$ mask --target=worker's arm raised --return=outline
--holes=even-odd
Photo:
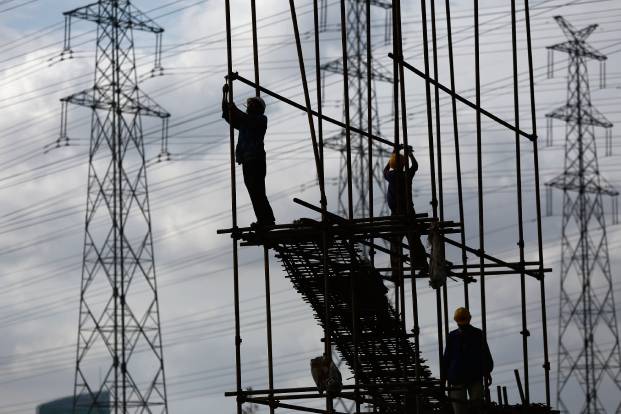
[[[228,103],[228,97],[229,89],[228,84],[225,84],[222,89],[223,90],[222,107],[222,117],[235,128],[239,129],[242,124],[243,124],[246,114],[239,110],[234,103]]]

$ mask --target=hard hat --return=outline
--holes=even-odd
[[[389,165],[391,169],[403,168],[405,165],[405,157],[401,154],[393,153],[390,158],[389,161]],[[399,166],[396,164],[400,164]],[[396,160],[398,159],[399,161]]]
[[[248,106],[252,103],[254,103],[258,105],[261,109],[261,113],[263,113],[265,111],[266,105],[264,101],[261,97],[251,97],[247,99],[246,103]]]
[[[462,307],[460,307],[455,310],[454,317],[455,322],[460,325],[469,323],[471,316],[469,312],[466,308]]]

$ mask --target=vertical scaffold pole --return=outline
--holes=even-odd
[[[480,70],[480,48],[479,25],[479,4],[478,0],[474,0],[474,34],[475,56],[475,84],[476,106],[476,141],[477,163],[477,189],[479,240],[479,261],[480,283],[481,324],[484,339],[486,339],[487,331],[486,309],[485,276],[485,262],[484,255],[485,249],[484,226],[484,206],[483,193],[482,160],[482,144],[481,121],[481,93]],[[487,398],[488,392],[488,386],[486,381],[484,381],[484,398]]]
[[[324,320],[324,341],[325,349],[324,354],[331,360],[332,356],[331,347],[331,334],[330,330],[328,298],[328,261],[327,244],[328,240],[327,235],[327,201],[325,193],[324,167],[323,156],[323,139],[320,135],[320,145],[318,145],[313,119],[313,115],[305,69],[300,36],[294,0],[289,0],[290,11],[296,44],[297,55],[304,95],[307,116],[311,137],[320,190],[322,217],[322,249],[324,276],[324,299],[325,306],[324,311],[325,315]],[[318,70],[319,52],[319,38],[317,0],[313,2],[314,16],[315,41],[316,63],[316,71]],[[329,413],[333,412],[333,399],[326,395],[326,411]],[[321,94],[318,90],[318,98],[319,116],[321,120]],[[317,76],[318,88],[319,89],[320,78]]]
[[[478,210],[479,244],[479,260],[481,303],[481,320],[483,335],[486,336],[487,330],[485,291],[485,266],[483,253],[485,252],[484,225],[484,211],[483,188],[482,165],[482,142],[481,119],[481,92],[480,69],[480,50],[479,27],[479,4],[478,0],[474,0],[474,34],[475,56],[475,64],[476,126],[476,141],[477,163],[477,188]]]
[[[520,133],[519,135],[520,121],[519,94],[519,84],[517,52],[517,33],[516,10],[515,0],[511,0],[511,22],[512,44],[513,89],[514,96],[515,140],[516,166],[516,188],[517,208],[518,230],[518,243],[520,263],[520,283],[521,301],[522,337],[523,359],[525,398],[526,405],[529,402],[528,338],[529,334],[527,327],[526,304],[526,292],[524,266],[523,212],[522,197],[521,156]]]
[[[372,75],[372,59],[371,14],[371,0],[366,0],[366,42],[367,46],[366,51],[366,65],[367,75],[366,79],[367,85],[367,114],[368,142],[368,165],[373,166],[373,141],[371,137],[373,130],[373,101],[372,90],[373,86]],[[372,226],[374,219],[374,184],[374,175],[373,168],[370,167],[368,173],[369,187],[368,191],[369,203],[369,219]],[[371,245],[369,251],[369,257],[372,267],[375,263],[374,258],[375,253],[374,244],[374,238],[370,239]]]
[[[455,93],[456,93],[452,36],[450,8],[450,0],[446,0],[445,4],[446,12],[448,53],[449,61],[449,69],[451,88],[451,100],[453,127],[457,181],[459,214],[461,226],[460,233],[463,272],[465,276],[467,269],[467,261],[465,229],[465,224],[463,200],[463,192],[461,176],[461,167],[459,137],[459,130],[457,116],[457,110]],[[464,306],[469,310],[469,298],[468,279],[464,277]]]
[[[548,347],[547,322],[547,317],[545,291],[545,274],[543,270],[543,243],[541,217],[541,208],[538,153],[538,140],[536,118],[536,106],[534,88],[534,76],[532,52],[531,31],[530,21],[529,0],[524,0],[524,7],[527,43],[528,65],[531,117],[533,141],[533,156],[535,183],[536,215],[537,225],[538,257],[541,306],[544,356],[544,365],[543,363],[545,384],[546,405],[550,408],[550,377],[549,375],[550,367]]]
[[[268,367],[268,377],[270,412],[272,414],[274,413],[274,392],[273,356],[272,337],[271,307],[270,271],[269,258],[269,250],[267,246],[264,246],[263,249],[265,289],[266,323]],[[251,0],[252,39],[253,45],[254,81],[255,85],[255,96],[260,97],[260,74],[258,44],[258,33],[256,11],[256,0]]]
[[[434,98],[436,135],[436,143],[438,170],[438,191],[439,213],[439,221],[444,221],[443,173],[442,166],[441,135],[441,127],[439,89],[438,84],[439,80],[438,67],[438,55],[435,6],[435,2],[431,0],[430,5],[431,18],[432,40],[433,64],[434,78],[436,82],[434,86]],[[448,295],[446,283],[442,287],[442,292],[439,287],[436,289],[436,306],[438,349],[440,372],[443,372],[443,360],[444,342],[443,333],[445,333],[448,337],[448,310],[447,305]],[[443,332],[443,319],[445,322],[444,328],[447,332]],[[441,383],[442,390],[445,384]]]
[[[347,181],[348,203],[348,218],[353,221],[354,217],[353,194],[352,173],[351,144],[350,118],[349,97],[349,81],[348,64],[346,14],[346,9],[345,0],[340,0],[340,7],[341,35],[341,40],[343,68],[343,81],[344,85],[343,89],[344,101],[344,112],[346,147]]]
[[[242,414],[242,400],[241,361],[241,354],[240,349],[241,345],[239,295],[238,243],[235,235],[233,238],[233,272],[234,294],[235,332],[236,385],[237,397],[237,414]],[[237,211],[236,188],[236,179],[234,129],[232,123],[229,123],[230,153],[231,200],[232,226],[233,230],[237,231]],[[230,0],[225,0],[227,52],[227,79],[229,90],[229,104],[233,104],[233,82],[231,24]],[[230,113],[229,118],[232,119]]]

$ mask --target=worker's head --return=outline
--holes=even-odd
[[[467,325],[470,323],[471,317],[470,313],[467,308],[462,307],[460,307],[455,310],[454,317],[455,322],[457,323],[459,327],[462,327]]]
[[[252,97],[247,99],[246,104],[248,113],[263,114],[265,111],[266,105],[262,98],[258,97]]]
[[[389,161],[389,165],[391,169],[396,170],[401,170],[405,167],[406,161],[405,156],[399,153],[393,153],[390,158]]]

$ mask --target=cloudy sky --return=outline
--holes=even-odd
[[[86,108],[70,108],[68,129],[71,145],[48,152],[43,149],[59,137],[60,98],[93,85],[95,38],[93,23],[77,21],[72,28],[74,59],[60,61],[64,29],[62,12],[86,4],[75,0],[0,0],[0,159],[4,168],[0,174],[0,297],[0,413],[32,413],[41,402],[72,394],[80,286],[90,118]],[[219,104],[226,61],[223,2],[206,0],[136,0],[135,4],[165,28],[163,51],[164,77],[150,77],[155,39],[144,35],[135,36],[140,87],[170,112],[170,163],[149,162],[149,181],[170,413],[194,412],[209,407],[210,411],[231,412],[235,402],[222,394],[234,388],[233,306],[230,239],[215,232],[230,225],[230,185],[228,171],[228,129],[220,117]],[[546,79],[547,46],[565,40],[552,16],[562,14],[578,27],[600,23],[590,43],[609,56],[606,90],[598,87],[598,65],[590,65],[593,103],[614,123],[619,122],[621,8],[617,0],[540,0],[531,2],[539,135],[546,137],[545,113],[561,105],[565,98],[566,57],[556,54],[555,78]],[[268,192],[279,223],[315,215],[291,202],[295,196],[317,204],[319,200],[305,114],[267,97]],[[485,214],[486,242],[490,253],[507,260],[518,259],[514,136],[483,119]],[[309,386],[308,360],[322,352],[321,335],[306,304],[301,301],[272,256],[271,264],[276,386]],[[481,2],[482,105],[513,123],[509,1],[485,0]],[[301,103],[303,98],[287,0],[258,1],[261,82],[267,87]],[[507,385],[515,402],[514,368],[521,368],[519,280],[513,275],[487,281],[489,342],[496,361],[495,383]],[[240,249],[244,385],[261,388],[267,385],[262,259],[259,248]],[[430,178],[424,83],[407,74],[408,133],[420,163],[415,198],[417,212],[430,212]],[[552,215],[543,218],[545,265],[555,269],[547,278],[548,323],[554,395],[559,287],[561,196],[555,195]],[[459,123],[468,245],[478,246],[474,112],[460,105]],[[469,98],[474,96],[474,57],[471,2],[452,1],[458,91]],[[539,283],[528,280],[527,291],[532,399],[544,401]],[[450,99],[440,96],[446,218],[458,221],[453,136]],[[251,79],[252,67],[249,1],[233,0],[234,69]],[[526,258],[536,258],[534,183],[531,145],[522,140]],[[423,353],[437,374],[437,343],[433,290],[419,283]],[[403,2],[404,47],[407,60],[419,69],[423,67],[420,10],[416,2]],[[564,126],[555,124],[553,146],[540,148],[542,182],[562,172]],[[340,57],[338,1],[328,0],[328,23],[322,35],[322,61],[327,62]],[[531,128],[524,26],[519,22],[520,123],[527,132]],[[311,29],[311,2],[297,2],[311,92],[315,91]],[[376,65],[390,68],[382,10],[374,12],[373,41]],[[377,83],[382,137],[394,138],[390,85]],[[336,119],[341,117],[342,78],[326,75],[325,111]],[[439,78],[449,84],[444,7],[438,6]],[[603,131],[599,131],[600,169],[612,184],[621,187],[619,156],[603,157]],[[327,154],[329,207],[335,211],[339,156],[333,151]],[[608,228],[613,275],[618,275],[621,237],[618,226]],[[150,161],[159,151],[157,124],[146,120],[144,130]],[[238,174],[239,223],[255,221]],[[449,281],[449,309],[463,304],[461,285]],[[478,283],[472,286],[473,324],[480,325]],[[608,407],[618,404],[618,394],[608,392],[603,398]],[[240,102],[253,92],[239,85],[235,96]],[[592,285],[601,289],[603,280],[598,275]],[[338,131],[328,126],[326,135]],[[612,344],[602,339],[604,350]],[[384,200],[377,194],[378,209]],[[613,142],[619,137],[614,127]]]

